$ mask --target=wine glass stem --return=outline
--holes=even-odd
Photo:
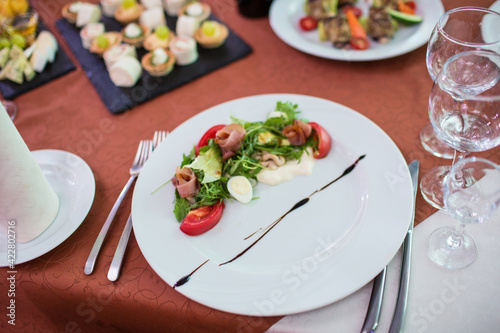
[[[453,249],[458,248],[462,245],[463,241],[463,234],[465,226],[464,224],[460,224],[450,236],[447,241],[447,245]]]
[[[463,159],[467,157],[470,154],[467,152],[459,151],[455,149],[454,154],[453,160],[452,162],[452,166]]]

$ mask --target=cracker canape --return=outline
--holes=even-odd
[[[151,52],[146,53],[142,58],[141,61],[142,66],[150,75],[155,77],[164,76],[170,73],[172,70],[176,61],[175,55],[171,52],[162,48],[158,48]]]
[[[154,32],[145,38],[143,46],[146,50],[151,51],[158,48],[168,49],[170,42],[175,35],[167,26],[163,25],[156,28]]]
[[[138,21],[141,15],[145,8],[135,0],[123,0],[122,4],[117,8],[114,14],[114,18],[121,23],[125,25],[126,24]]]
[[[105,51],[109,48],[116,45],[120,44],[122,40],[122,34],[118,32],[107,32],[98,36],[93,40],[89,50],[93,53],[95,53],[102,56]]]
[[[122,34],[123,38],[122,40],[127,43],[136,47],[142,47],[142,45],[147,36],[150,35],[151,29],[145,25],[134,23],[130,23],[122,29]]]
[[[228,30],[226,26],[218,22],[214,21],[205,21],[200,28],[195,31],[194,37],[201,46],[205,48],[216,48],[220,46],[224,43],[228,36]]]
[[[202,3],[198,1],[191,1],[186,5],[181,8],[178,12],[178,17],[183,16],[183,15],[192,17],[198,20],[200,23],[205,20],[209,17],[211,13],[211,9],[209,5],[205,3]]]

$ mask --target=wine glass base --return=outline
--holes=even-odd
[[[434,207],[438,209],[444,209],[443,197],[444,183],[445,179],[449,172],[451,168],[450,166],[441,166],[432,169],[422,176],[420,183],[420,190],[422,195],[426,201]]]
[[[429,123],[420,131],[420,138],[422,146],[429,152],[435,156],[446,159],[453,159],[454,155],[454,149],[452,148],[438,137],[431,123]]]
[[[7,113],[12,120],[14,120],[17,115],[18,111],[18,109],[16,103],[11,101],[5,100],[3,100],[1,101],[7,112]]]
[[[430,258],[439,265],[451,269],[458,269],[467,267],[475,260],[477,252],[477,247],[475,242],[471,235],[466,232],[463,232],[460,245],[455,247],[450,245],[450,239],[456,231],[456,229],[452,227],[442,227],[431,233],[428,242],[428,253]]]

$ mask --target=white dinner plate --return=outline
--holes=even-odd
[[[198,114],[176,128],[151,156],[140,175],[135,187],[132,204],[133,225],[136,238],[142,252],[151,266],[164,281],[171,286],[205,262],[210,260],[195,272],[187,283],[176,288],[182,294],[204,305],[227,312],[248,315],[267,316],[282,315],[311,310],[336,301],[352,293],[370,281],[388,263],[398,250],[409,226],[413,206],[411,181],[405,160],[393,141],[376,125],[364,116],[349,108],[327,100],[308,96],[289,94],[272,94],[242,98],[218,105]],[[253,191],[257,199],[246,205],[228,201],[221,220],[213,229],[199,236],[188,236],[182,233],[173,214],[174,188],[170,181],[184,154],[188,154],[204,132],[213,125],[230,123],[230,115],[249,121],[263,121],[279,101],[297,103],[303,117],[320,124],[331,134],[333,145],[328,157],[317,161],[313,173],[275,186],[257,184]],[[313,195],[308,203],[289,214],[244,255],[227,265],[218,266],[237,255],[264,233],[265,228],[290,209],[296,203],[339,176],[363,154],[367,154],[350,173],[322,191]],[[256,232],[250,239],[243,239]]]
[[[496,2],[492,4],[489,8],[489,9],[500,13],[500,1],[496,1]]]
[[[500,38],[500,33],[498,25],[498,19],[495,17],[491,17],[491,15],[487,15],[484,19],[481,25],[481,29],[483,34],[483,38],[485,42],[490,43],[496,43],[487,48],[490,49],[498,53],[500,51],[500,47],[498,46],[498,42]],[[498,13],[500,13],[500,1],[497,1],[491,5],[489,9]]]
[[[299,28],[299,19],[306,15],[304,11],[304,0],[274,0],[270,9],[269,17],[271,27],[278,37],[289,45],[303,52],[320,57],[344,61],[370,61],[390,58],[410,52],[427,43],[434,27],[438,20],[444,12],[444,8],[440,0],[418,0],[416,14],[423,17],[423,22],[410,26],[401,25],[392,40],[385,44],[381,44],[370,40],[370,47],[366,50],[344,50],[334,48],[330,42],[319,42],[317,29],[306,33]],[[367,15],[370,1],[358,1],[356,5]]]
[[[70,236],[80,225],[86,217],[94,199],[95,189],[95,179],[89,166],[78,156],[69,152],[58,150],[38,150],[31,153],[41,168],[43,173],[59,198],[60,205],[58,213],[55,219],[43,233],[36,238],[26,243],[17,242],[15,250],[16,257],[15,264],[20,264],[36,258],[55,248]],[[3,246],[0,250],[0,267],[10,266],[7,260],[7,248]],[[2,240],[1,244],[7,244],[5,234],[1,233]]]

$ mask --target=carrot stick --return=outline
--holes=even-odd
[[[369,42],[366,33],[361,24],[355,15],[352,9],[346,9],[345,12],[348,22],[349,27],[351,31],[351,44],[354,48],[363,50],[369,48]]]
[[[398,3],[398,10],[404,13],[413,15],[415,14],[415,10],[406,4],[401,0],[399,0]]]

